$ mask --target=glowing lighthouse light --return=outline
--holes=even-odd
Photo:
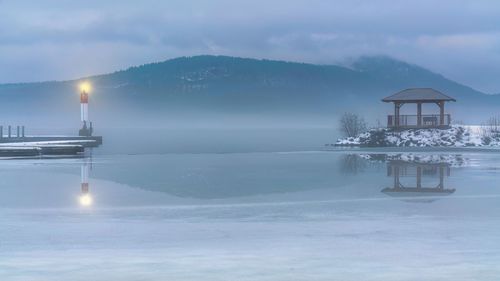
[[[80,84],[80,88],[81,92],[83,92],[90,93],[91,89],[91,84],[88,82],[83,82]]]

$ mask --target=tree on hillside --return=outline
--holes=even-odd
[[[367,130],[367,125],[364,119],[360,116],[356,114],[352,113],[347,113],[347,112],[342,115],[342,116],[340,120],[340,129],[343,134],[348,137],[354,137],[363,132]]]

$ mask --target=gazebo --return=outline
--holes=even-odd
[[[388,127],[396,129],[419,128],[446,128],[450,126],[451,122],[450,114],[445,114],[444,108],[445,102],[456,101],[455,99],[431,88],[412,88],[403,90],[381,100],[384,102],[390,102],[394,103],[394,115],[388,115]],[[422,103],[432,103],[437,104],[440,110],[439,114],[430,114],[422,115]],[[417,115],[400,115],[400,109],[403,105],[410,103],[417,104]]]

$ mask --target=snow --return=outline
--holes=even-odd
[[[47,141],[25,142],[16,142],[4,143],[0,143],[0,148],[9,147],[19,147],[28,146],[32,147],[49,146],[53,147],[56,146],[60,147],[64,146],[77,145],[83,143],[91,143],[96,141],[94,140],[60,140],[58,141]]]
[[[470,161],[468,158],[463,156],[459,154],[439,154],[405,153],[385,153],[383,154],[359,154],[358,156],[366,160],[375,161],[380,161],[384,162],[389,161],[402,161],[411,163],[426,164],[448,164],[452,167],[463,167],[469,165]]]
[[[93,140],[76,141],[72,140],[62,140],[60,141],[50,141],[28,142],[20,142],[4,143],[0,143],[0,151],[3,156],[7,156],[11,157],[18,156],[25,156],[26,152],[31,155],[32,154],[37,155],[51,155],[59,153],[70,154],[75,155],[83,150],[82,145],[84,143],[93,142]],[[57,153],[53,152],[56,151]]]
[[[500,146],[500,134],[488,131],[488,128],[481,126],[471,126],[455,125],[448,129],[437,129],[433,128],[425,129],[410,129],[399,131],[395,131],[387,129],[373,129],[367,132],[362,133],[355,137],[350,137],[337,140],[335,146],[370,146],[415,147],[496,147]]]
[[[30,150],[34,149],[41,150],[41,148],[40,147],[32,146],[14,146],[8,145],[10,146],[2,146],[4,145],[0,146],[0,151],[4,151],[15,150],[17,151],[22,150]]]

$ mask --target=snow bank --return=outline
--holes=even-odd
[[[96,141],[94,140],[59,140],[55,141],[42,141],[20,142],[16,142],[0,143],[0,148],[7,147],[5,146],[12,147],[33,146],[63,146],[78,145],[84,143],[92,143]]]
[[[399,131],[384,128],[382,129],[373,129],[354,137],[343,138],[336,141],[335,146],[354,146],[377,147],[459,147],[500,146],[500,133],[494,132],[489,132],[487,128],[477,128],[477,126],[469,126],[457,125],[447,129],[410,129]]]

